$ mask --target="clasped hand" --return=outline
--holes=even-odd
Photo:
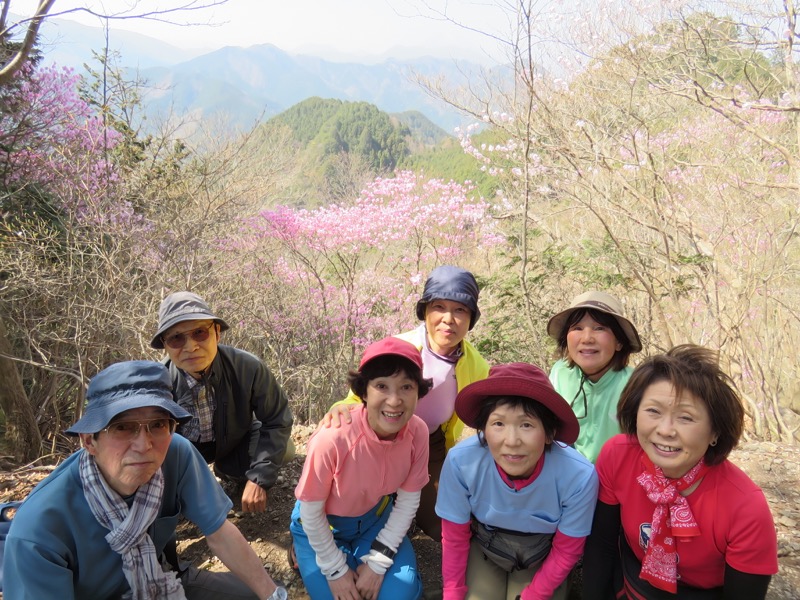
[[[368,565],[361,563],[355,572],[350,568],[344,576],[332,581],[328,581],[334,600],[376,600],[380,591],[384,576],[375,573]]]

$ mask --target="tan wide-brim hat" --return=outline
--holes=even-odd
[[[631,352],[638,352],[642,350],[642,345],[636,328],[624,315],[621,303],[614,297],[604,292],[596,291],[589,291],[574,298],[569,308],[554,315],[548,322],[547,331],[548,335],[557,341],[570,316],[574,311],[582,309],[590,309],[607,314],[615,318],[624,332],[631,347]]]

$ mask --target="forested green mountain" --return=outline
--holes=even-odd
[[[412,134],[407,127],[394,123],[388,114],[379,110],[376,106],[365,102],[349,102],[330,99],[311,98],[296,105],[270,120],[267,125],[285,125],[291,129],[297,142],[324,165],[328,158],[344,153],[354,155],[362,159],[376,172],[391,172],[409,151],[406,139]]]
[[[357,196],[365,182],[377,175],[387,176],[400,169],[421,171],[432,177],[475,182],[482,195],[493,195],[495,190],[475,159],[464,152],[457,141],[417,111],[389,114],[366,102],[353,102],[312,97],[295,105],[258,127],[251,138],[257,153],[265,154],[278,143],[284,154],[291,154],[294,175],[289,175],[291,194],[300,204],[311,206]]]

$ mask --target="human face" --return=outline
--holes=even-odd
[[[622,345],[617,339],[611,329],[599,323],[586,313],[578,322],[571,326],[567,334],[567,349],[569,357],[585,374],[590,381],[596,382],[610,369],[612,360],[616,352],[622,350]]]
[[[203,373],[212,363],[217,354],[219,337],[219,326],[211,320],[192,320],[179,323],[168,329],[162,336],[165,339],[176,334],[186,334],[185,344],[179,348],[173,348],[165,344],[166,352],[173,363],[179,368],[187,372],[197,379],[201,378]],[[210,329],[210,335],[205,341],[199,342],[195,341],[189,334],[194,331],[203,328]]]
[[[639,443],[652,462],[661,468],[666,476],[672,478],[680,478],[695,466],[705,454],[711,443],[716,441],[718,436],[712,429],[711,419],[706,404],[685,390],[678,398],[671,382],[663,380],[651,384],[644,392],[637,413],[637,435]]]
[[[457,349],[468,332],[471,318],[471,310],[464,304],[453,301],[441,299],[434,299],[426,305],[425,320],[428,338],[431,350],[440,355],[448,355]]]
[[[123,496],[130,496],[142,485],[149,481],[164,462],[172,436],[158,437],[154,438],[143,426],[137,437],[129,441],[114,440],[106,431],[99,432],[96,438],[91,434],[80,434],[84,448],[93,456],[100,471],[110,487]],[[166,411],[153,407],[145,407],[126,411],[116,416],[112,421],[145,421],[171,416]]]
[[[390,376],[372,379],[368,382],[365,399],[368,423],[380,439],[390,440],[395,438],[398,432],[406,425],[413,415],[418,401],[418,387],[416,381],[410,378],[403,370]]]
[[[495,462],[511,477],[525,479],[532,474],[546,447],[550,442],[539,418],[527,414],[521,406],[513,406],[500,403],[488,417],[483,434]]]

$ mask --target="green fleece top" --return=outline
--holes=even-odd
[[[485,359],[480,354],[467,340],[462,340],[461,345],[462,356],[458,360],[455,367],[455,374],[458,391],[471,383],[484,379],[488,376],[489,366]],[[454,446],[463,431],[464,424],[454,412],[450,419],[440,426],[445,435],[446,446],[448,450]],[[420,333],[423,328],[416,328],[411,331],[395,336],[411,343],[421,351],[425,345],[424,332]],[[342,401],[335,403],[333,406],[344,403],[360,403],[361,399],[357,396],[351,390],[346,398]]]
[[[622,391],[631,375],[633,370],[630,366],[618,371],[609,370],[595,384],[587,379],[583,380],[583,392],[581,394],[582,370],[577,366],[569,367],[568,362],[562,359],[556,362],[552,368],[549,377],[555,389],[569,403],[578,418],[580,426],[580,432],[574,447],[593,463],[607,440],[621,432],[616,418],[617,404]],[[583,393],[586,395],[586,411],[584,411]]]

